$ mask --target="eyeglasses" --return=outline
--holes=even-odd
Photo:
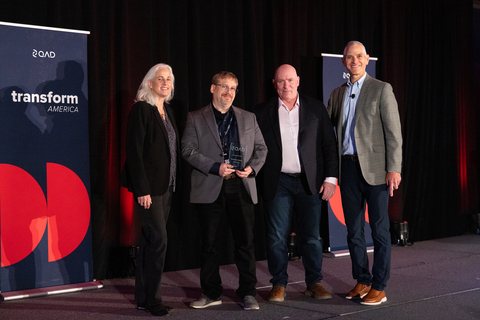
[[[220,86],[224,91],[235,92],[235,94],[238,93],[239,90],[238,89],[233,87],[231,88],[230,89],[227,85],[223,84],[215,84],[216,86]]]

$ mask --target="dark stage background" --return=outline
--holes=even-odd
[[[345,0],[311,1],[258,0],[200,1],[186,0],[156,1],[138,0],[132,1],[98,0],[38,1],[2,1],[0,5],[0,21],[91,31],[88,41],[91,177],[91,195],[95,278],[102,279],[130,275],[132,268],[131,255],[138,223],[131,213],[132,196],[119,187],[119,177],[124,158],[124,140],[126,120],[139,84],[148,69],[159,61],[172,65],[176,77],[174,107],[178,124],[183,129],[186,114],[209,103],[211,96],[209,89],[211,78],[217,71],[230,70],[238,76],[240,90],[234,104],[252,111],[255,105],[275,94],[271,81],[276,67],[284,62],[295,66],[301,78],[299,91],[322,100],[322,76],[321,53],[341,53],[348,40],[358,40],[364,43],[370,56],[378,57],[377,78],[391,83],[398,100],[404,135],[404,165],[402,186],[390,203],[391,221],[409,221],[411,240],[416,241],[457,235],[469,231],[471,214],[478,212],[477,159],[478,113],[475,104],[479,87],[474,78],[472,0],[415,1],[411,0]],[[168,225],[169,241],[166,270],[174,270],[199,267],[200,240],[196,212],[188,202],[189,182],[189,167],[183,166],[183,186],[176,196]],[[265,259],[264,216],[262,203],[257,206],[256,245],[258,259]],[[232,263],[231,242],[227,231],[222,263]]]

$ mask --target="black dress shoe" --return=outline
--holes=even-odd
[[[175,308],[171,307],[165,305],[161,305],[160,308],[165,309],[169,312],[173,311],[174,309]]]
[[[157,316],[165,316],[169,314],[173,309],[173,308],[163,305],[161,305],[148,310],[152,315]]]
[[[152,315],[157,316],[165,316],[169,315],[169,313],[167,309],[163,308],[154,308],[156,309],[148,310]]]

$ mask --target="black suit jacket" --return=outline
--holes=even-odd
[[[169,147],[168,136],[166,128],[161,118],[156,106],[153,106],[143,101],[139,101],[133,105],[128,118],[126,142],[126,160],[122,176],[121,184],[129,189],[136,197],[148,195],[157,196],[165,194],[169,186],[171,157]],[[177,174],[180,168],[179,164],[180,152],[180,139],[172,110],[166,103],[164,107],[172,123],[175,130],[177,145]]]
[[[313,194],[318,193],[326,177],[338,177],[338,158],[336,140],[331,122],[323,103],[315,99],[306,96],[300,95],[298,150],[302,167],[302,171],[305,175],[310,193]],[[258,123],[264,137],[268,150],[266,161],[258,176],[259,191],[265,200],[272,200],[275,196],[277,190],[282,164],[282,147],[278,111],[278,97],[274,97],[254,108]]]

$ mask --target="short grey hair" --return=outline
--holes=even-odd
[[[353,40],[355,41],[351,41],[347,43],[345,47],[343,53],[344,58],[345,56],[347,51],[350,46],[355,45],[361,45],[363,49],[363,52],[366,56],[367,54],[366,49],[364,45],[361,42],[357,41]]]
[[[173,98],[174,94],[174,86],[175,80],[172,68],[168,65],[163,63],[159,63],[151,68],[147,73],[141,83],[137,92],[135,102],[144,101],[150,104],[155,106],[157,99],[148,85],[148,81],[150,81],[154,79],[156,71],[159,69],[164,68],[168,69],[170,71],[172,80],[172,89],[169,95],[165,98],[165,102],[169,102]]]

